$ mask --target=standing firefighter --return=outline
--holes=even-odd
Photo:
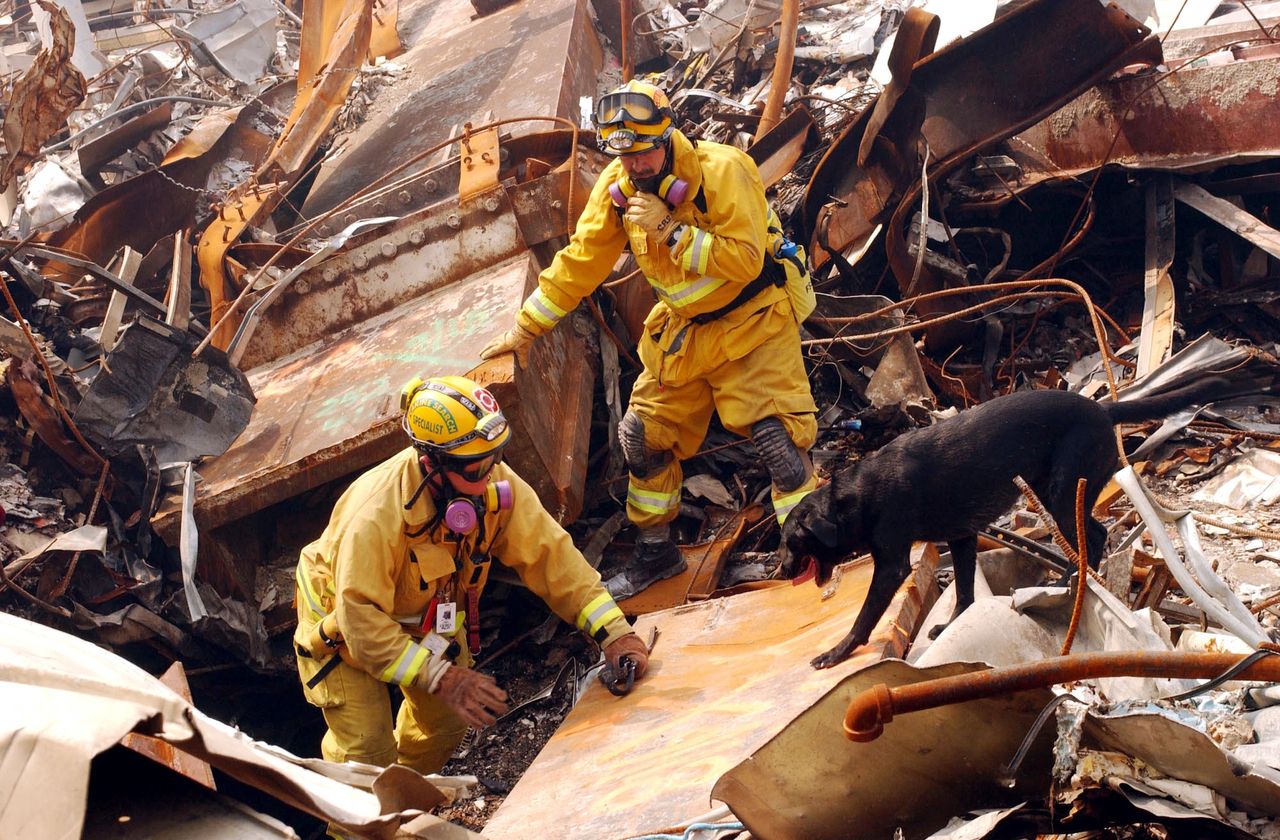
[[[618,431],[630,476],[626,512],[639,531],[635,555],[626,569],[605,583],[615,598],[623,599],[686,568],[668,527],[678,513],[682,476],[680,461],[695,455],[704,438],[714,409],[727,430],[752,439],[770,470],[774,508],[779,522],[817,483],[807,452],[816,438],[816,411],[803,362],[797,322],[813,308],[802,252],[784,238],[776,214],[769,208],[756,164],[739,149],[711,142],[694,142],[675,129],[666,94],[651,84],[633,80],[599,100],[594,115],[600,147],[618,158],[605,168],[592,191],[569,244],[557,254],[518,313],[515,326],[481,352],[483,359],[511,351],[523,366],[532,340],[551,329],[606,277],[627,245],[659,299],[646,319],[638,350],[643,365]]]
[[[494,561],[506,565],[559,616],[574,623],[604,648],[609,663],[618,669],[624,656],[632,658],[637,676],[645,671],[648,653],[588,563],[524,481],[500,460],[512,433],[492,394],[467,378],[452,376],[412,381],[402,393],[403,425],[412,445],[360,477],[340,496],[323,535],[302,550],[297,570],[298,604],[297,663],[308,701],[322,709],[328,728],[321,747],[324,759],[386,765],[396,762],[426,773],[439,771],[470,726],[488,726],[507,710],[507,695],[493,679],[470,668],[479,646],[479,599]],[[393,731],[388,684],[400,686],[404,696]]]

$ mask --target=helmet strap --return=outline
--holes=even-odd
[[[437,487],[449,486],[449,481],[443,480],[443,470],[441,466],[436,464],[431,455],[419,452],[418,461],[423,474],[423,478],[403,508],[405,510],[410,510],[429,485],[433,484]],[[437,495],[433,492],[433,498]]]

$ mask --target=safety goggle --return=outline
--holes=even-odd
[[[460,476],[468,482],[475,482],[480,481],[487,477],[494,468],[502,461],[502,452],[500,451],[475,460],[465,461],[454,458],[447,459],[444,467],[446,471]]]
[[[613,125],[628,121],[636,123],[649,124],[660,122],[664,116],[663,112],[647,94],[629,91],[621,91],[606,95],[597,102],[594,115],[594,120],[597,127]]]

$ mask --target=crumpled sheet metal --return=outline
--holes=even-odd
[[[190,355],[197,341],[190,334],[141,315],[125,331],[107,359],[108,368],[96,376],[75,410],[75,424],[110,458],[131,452],[137,443],[154,447],[159,462],[190,461],[222,453],[248,424],[255,398],[244,373],[229,364],[222,352],[211,349],[194,358]]]
[[[79,837],[92,758],[135,730],[154,735],[273,797],[323,819],[333,821],[365,836],[391,840],[400,827],[439,801],[440,794],[426,779],[402,766],[388,769],[379,779],[391,792],[374,795],[290,762],[285,752],[264,747],[233,728],[205,716],[177,694],[131,663],[83,639],[7,614],[0,614],[0,701],[6,710],[0,733],[0,835],[7,837]]]
[[[1043,728],[1021,768],[1013,790],[1001,784],[1002,767],[1014,755],[1038,713],[1054,695],[1047,689],[1037,689],[914,713],[887,726],[878,740],[856,744],[843,739],[840,727],[849,701],[860,691],[881,683],[893,686],[981,670],[981,664],[952,663],[918,670],[901,661],[875,662],[842,680],[759,749],[718,778],[711,796],[727,804],[755,836],[772,840],[846,840],[855,825],[858,837],[890,839],[899,826],[907,837],[919,837],[943,827],[950,817],[980,807],[1012,804],[1048,790],[1053,727]]]
[[[230,78],[242,84],[253,84],[264,74],[276,48],[276,20],[278,12],[271,0],[235,0],[231,4],[212,11],[205,11],[177,30],[194,40],[192,46],[198,56],[206,60]]]
[[[34,361],[27,359],[15,364],[11,364],[8,371],[8,385],[20,413],[44,443],[48,446],[67,464],[83,476],[96,477],[101,473],[102,463],[96,454],[88,451],[77,441],[68,436],[63,423],[52,400],[42,389],[45,379]]]
[[[1086,720],[1085,739],[1091,745],[1133,757],[1159,773],[1177,780],[1203,786],[1223,796],[1252,816],[1280,819],[1280,786],[1274,779],[1255,771],[1249,764],[1232,755],[1202,731],[1163,714],[1138,710],[1131,713],[1103,716],[1090,714]],[[1224,822],[1221,814],[1201,812],[1203,816]]]
[[[942,179],[969,155],[1044,118],[1048,114],[1125,63],[1158,56],[1158,45],[1139,24],[1117,9],[1105,7],[1094,0],[1042,0],[1018,8],[965,39],[919,59],[910,69],[910,79],[876,134],[877,140],[867,150],[867,166],[850,165],[876,110],[869,107],[830,148],[810,179],[803,207],[803,227],[811,237],[820,227],[830,248],[841,251],[864,244],[888,212],[899,206],[913,206],[920,192],[918,156],[929,146],[931,180]],[[815,239],[809,250],[817,266],[826,262],[828,255]],[[827,205],[832,197],[848,201],[847,206]]]
[[[791,718],[831,691],[839,677],[889,656],[901,655],[919,615],[923,593],[932,588],[937,555],[933,547],[919,544],[913,550],[914,574],[897,594],[872,641],[834,669],[814,670],[808,661],[843,637],[866,594],[872,572],[869,561],[847,566],[833,597],[823,601],[815,585],[784,585],[701,602],[643,616],[635,625],[643,638],[651,626],[660,629],[647,674],[625,698],[615,698],[594,682],[486,825],[485,836],[498,840],[544,836],[570,840],[628,837],[653,832],[708,810],[708,796],[724,800],[723,792],[711,788],[722,773],[776,736]],[[810,765],[835,742],[840,753],[849,745],[840,743],[841,705],[816,749],[811,745],[790,754],[791,761]],[[565,791],[590,807],[574,808],[573,819],[565,819]],[[814,797],[829,789],[825,775],[809,782],[808,795]],[[838,837],[847,839],[849,822],[844,822]],[[752,835],[771,839],[785,835],[757,832]]]
[[[111,186],[89,199],[77,213],[72,223],[52,236],[48,244],[77,253],[100,265],[106,265],[125,244],[144,255],[165,236],[192,225],[211,171],[217,162],[233,156],[254,156],[257,150],[265,151],[268,140],[253,127],[255,107],[247,107],[208,114],[170,150],[159,168]],[[57,261],[50,261],[44,272],[69,283],[84,273]]]
[[[1193,494],[1193,500],[1210,502],[1237,510],[1241,510],[1253,505],[1265,506],[1273,504],[1280,496],[1280,453],[1260,448],[1252,450],[1228,464],[1223,471],[1208,481]]]
[[[71,61],[75,35],[75,26],[67,12],[47,0],[36,0],[50,14],[52,42],[48,49],[42,49],[31,66],[14,84],[7,107],[2,131],[6,154],[0,169],[0,193],[40,154],[40,149],[48,139],[65,126],[67,118],[87,93],[86,79]]]

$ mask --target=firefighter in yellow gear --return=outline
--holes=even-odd
[[[471,668],[478,647],[480,597],[495,561],[510,569],[559,616],[577,626],[600,645],[615,669],[629,656],[639,677],[647,666],[647,650],[570,537],[546,511],[532,489],[501,458],[511,432],[492,394],[468,378],[448,376],[410,382],[400,399],[411,446],[357,478],[341,496],[322,535],[302,550],[296,572],[298,624],[294,637],[299,672],[307,699],[322,710],[328,727],[321,746],[324,759],[380,765],[403,764],[424,773],[440,771],[470,726],[486,727],[507,711],[507,695],[492,678]],[[393,727],[388,685],[399,685],[404,697]]]
[[[616,157],[599,176],[568,245],[558,252],[517,315],[515,325],[481,352],[482,359],[511,351],[523,366],[532,340],[551,329],[606,278],[627,245],[659,299],[645,320],[638,351],[642,366],[618,432],[630,475],[626,513],[639,530],[635,558],[605,585],[620,600],[685,569],[684,562],[670,535],[669,524],[678,514],[682,476],[680,461],[696,454],[715,410],[728,431],[753,440],[771,474],[773,506],[779,522],[818,483],[807,453],[816,439],[816,411],[803,362],[797,319],[771,248],[782,234],[754,162],[739,149],[711,142],[693,142],[676,128],[666,94],[650,83],[633,80],[598,101],[594,115],[600,148]]]

